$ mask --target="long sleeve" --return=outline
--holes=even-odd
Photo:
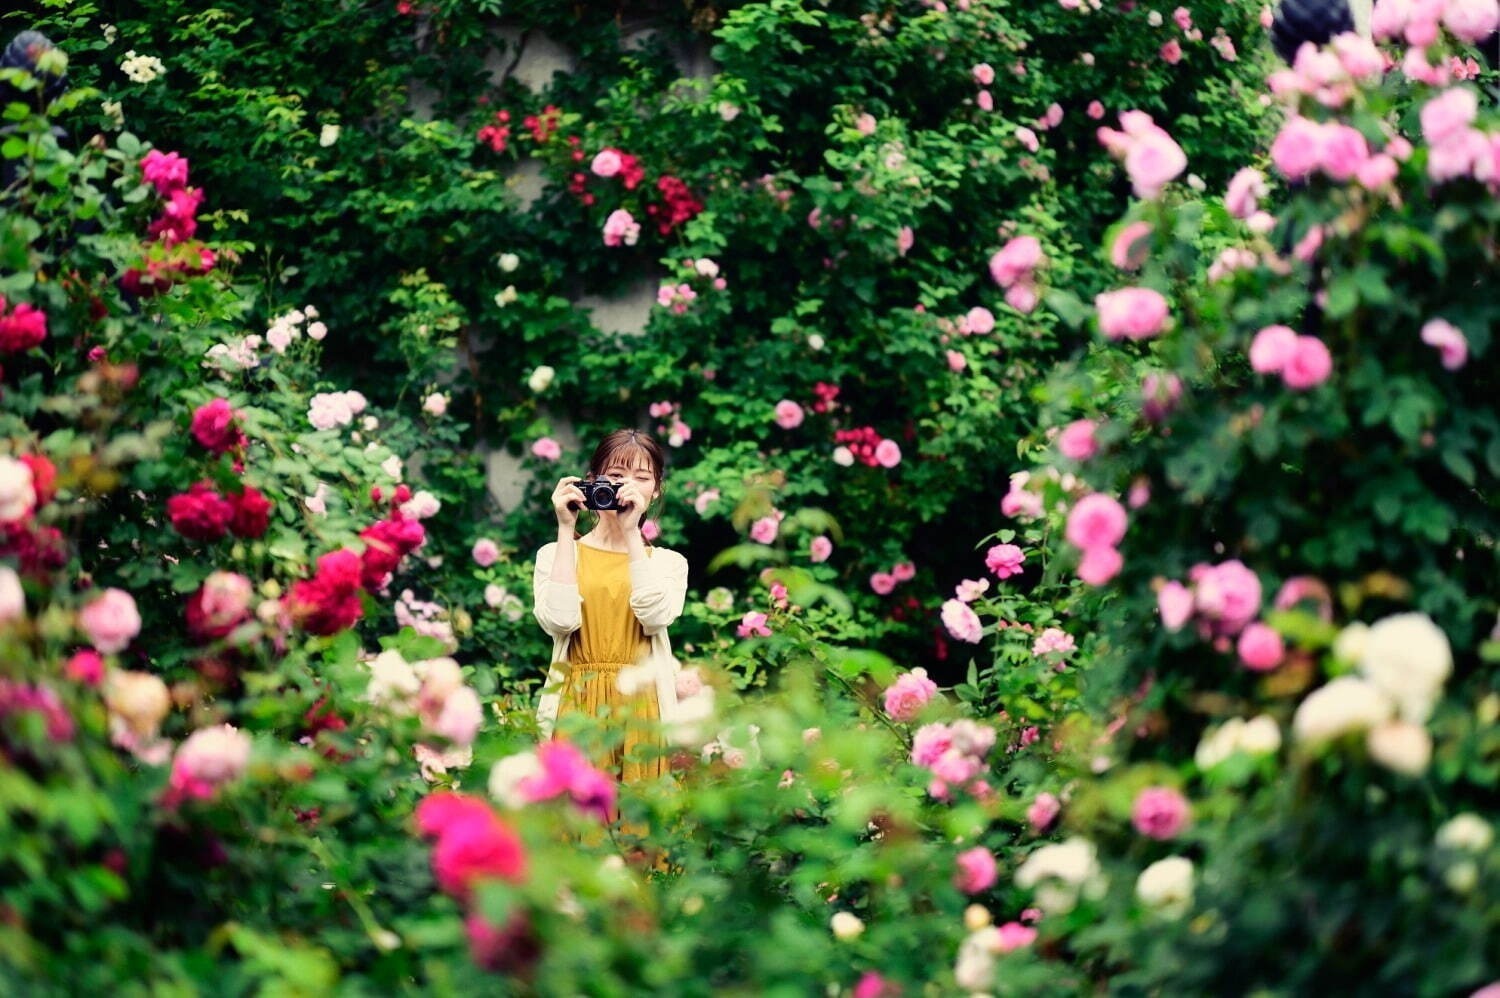
[[[545,632],[554,638],[563,638],[578,630],[581,625],[581,599],[577,584],[560,584],[550,580],[557,545],[554,541],[543,546],[537,553],[534,576],[534,615]]]
[[[648,560],[632,563],[630,569],[631,587],[630,606],[648,637],[670,626],[683,611],[687,589],[688,563],[680,554],[663,548],[657,548]]]

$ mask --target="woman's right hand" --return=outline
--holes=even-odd
[[[584,495],[576,485],[582,479],[576,476],[570,476],[560,479],[551,497],[553,507],[560,527],[571,529],[576,526],[578,511],[584,504]]]

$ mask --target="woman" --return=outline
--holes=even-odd
[[[687,562],[679,553],[648,545],[640,528],[649,505],[661,497],[664,457],[660,444],[643,432],[621,429],[610,434],[597,446],[588,468],[590,479],[620,482],[617,511],[601,510],[594,528],[578,537],[575,526],[585,500],[576,476],[562,478],[551,496],[559,538],[538,550],[535,567],[535,617],[553,641],[552,664],[537,711],[543,738],[550,737],[558,719],[575,713],[598,718],[617,732],[607,757],[594,761],[624,783],[652,779],[668,771],[655,724],[672,719],[676,704],[675,681],[680,667],[672,654],[666,628],[682,613],[687,585]]]

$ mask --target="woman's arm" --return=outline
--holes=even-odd
[[[655,549],[653,556],[638,558],[632,556],[630,563],[631,592],[630,605],[645,633],[650,636],[668,627],[682,613],[685,601],[688,575],[688,563],[680,554],[666,549]]]
[[[581,627],[581,599],[576,582],[575,554],[570,530],[568,546],[564,554],[561,542],[543,546],[537,553],[534,575],[534,615],[545,632],[555,638],[566,637]],[[567,578],[560,582],[556,577],[563,573]],[[565,573],[559,566],[566,561]]]

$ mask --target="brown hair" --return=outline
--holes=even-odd
[[[589,476],[596,478],[601,477],[606,469],[615,463],[628,468],[637,466],[639,457],[644,455],[654,475],[654,493],[661,494],[664,472],[665,454],[660,444],[650,435],[644,431],[628,429],[619,429],[608,434],[597,446],[589,462]],[[649,506],[641,522],[650,512]],[[655,497],[648,497],[649,503]]]

